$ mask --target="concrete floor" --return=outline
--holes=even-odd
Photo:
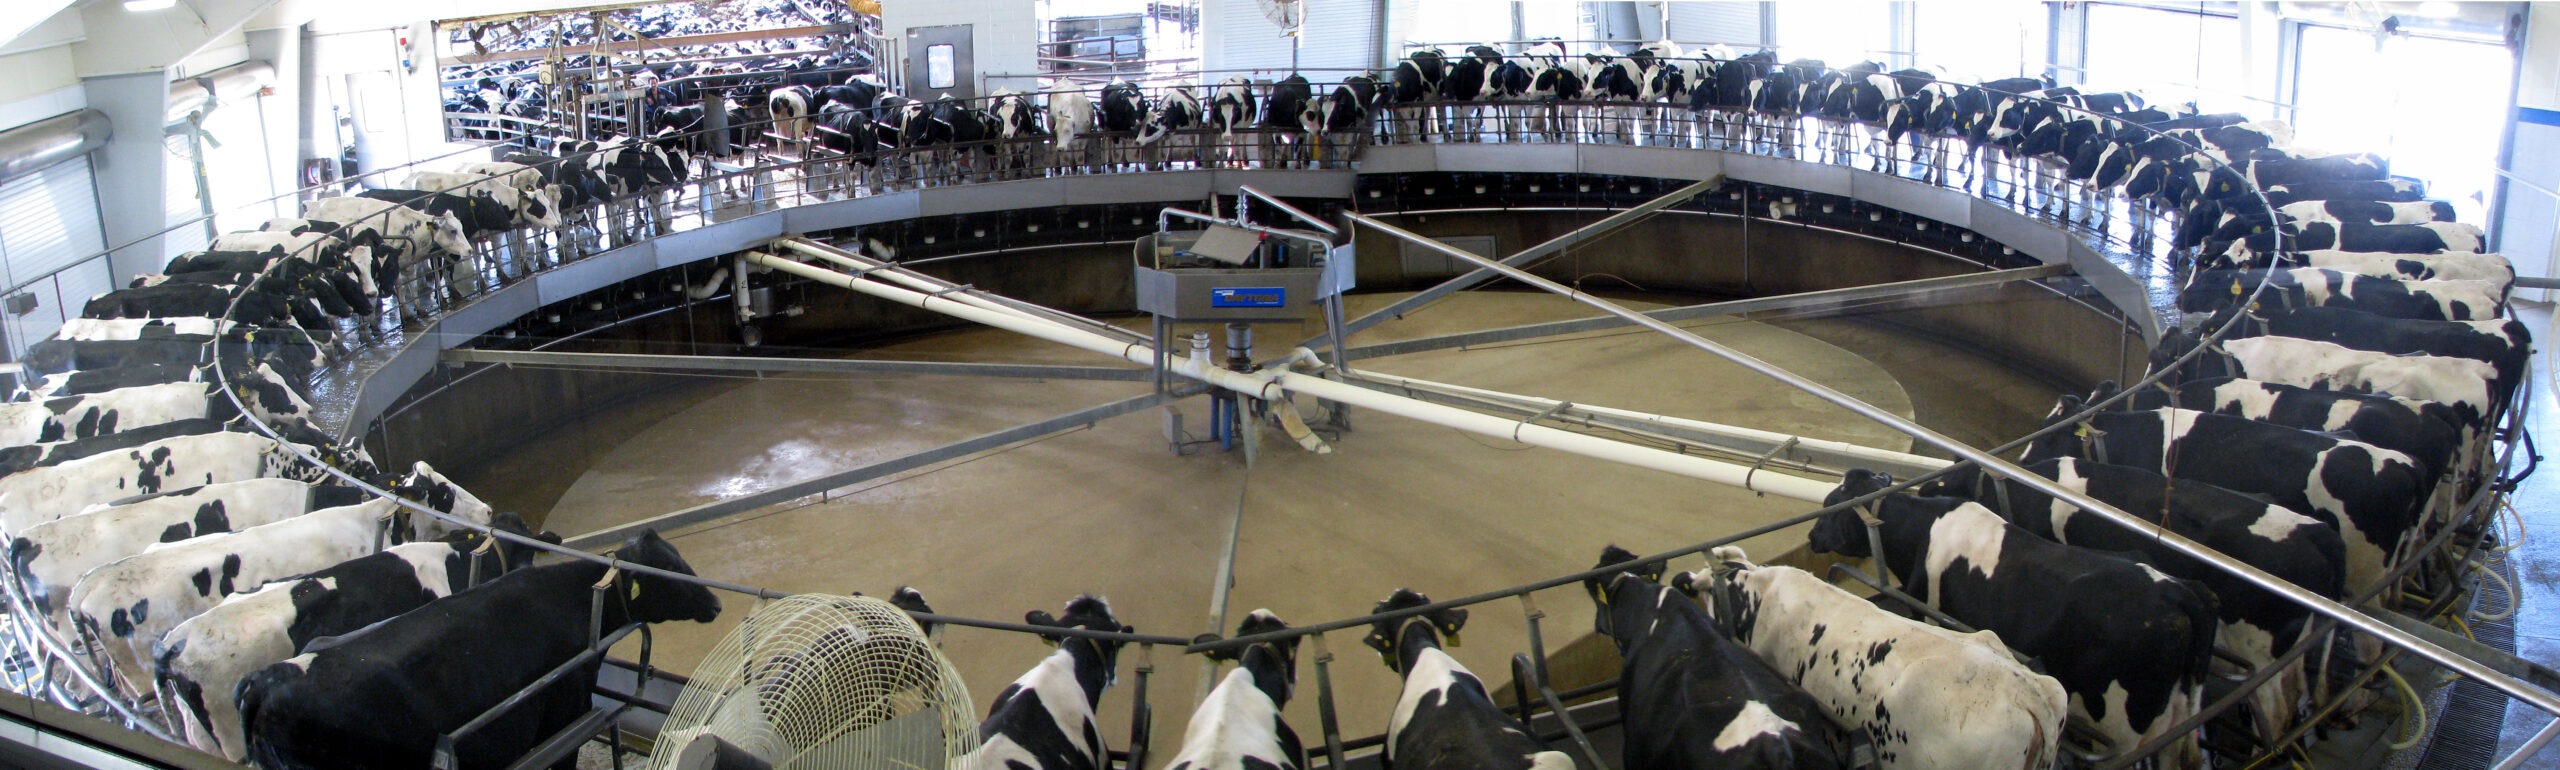
[[[2509,556],[2514,562],[2520,596],[2515,626],[2516,652],[2523,657],[2549,666],[2560,666],[2560,542],[2544,533],[2560,532],[2560,474],[2547,467],[2521,484],[2511,498],[2523,522],[2524,536]],[[2550,353],[2556,343],[2552,334],[2552,304],[2519,302],[2516,312],[2536,333],[2539,353],[2533,358],[2534,402],[2530,408],[2529,429],[2537,439],[2548,440],[2560,434],[2560,393],[2556,393]],[[2498,755],[2504,757],[2553,719],[2531,706],[2510,703],[2502,733]],[[2560,748],[2547,748],[2522,766],[2539,770],[2560,770]],[[2547,457],[2560,459],[2560,453],[2545,452]]]
[[[1011,620],[1088,590],[1111,598],[1122,619],[1151,634],[1229,633],[1244,611],[1265,606],[1299,623],[1357,616],[1399,585],[1447,599],[1588,567],[1608,542],[1647,552],[1693,543],[1813,507],[1380,415],[1353,414],[1354,430],[1323,457],[1269,442],[1254,467],[1209,445],[1186,457],[1168,452],[1159,415],[1146,412],[773,510],[677,532],[674,540],[701,574],[787,591],[882,593],[914,583],[945,613]],[[1143,384],[914,377],[696,381],[589,417],[456,476],[500,509],[548,513],[544,526],[567,535],[811,476],[1144,392]],[[1621,331],[1363,361],[1375,371],[1903,449],[1908,439],[1655,334]],[[1688,327],[1971,441],[1993,442],[2032,429],[2056,391],[1959,348],[1851,319],[1804,319],[1772,324],[1711,318]],[[1584,316],[1590,311],[1550,295],[1472,291],[1360,334],[1363,343]],[[1399,682],[1362,644],[1358,630],[1327,635],[1345,737],[1382,732]],[[944,333],[841,355],[1094,364],[1101,358],[992,330]],[[958,628],[943,643],[981,704],[1050,649],[1024,636]],[[1491,683],[1508,681],[1508,657],[1527,648],[1520,601],[1479,604],[1457,656]],[[1200,664],[1168,651],[1154,655],[1155,751],[1170,757],[1191,707],[1208,683]],[[683,672],[750,609],[732,598],[719,623],[659,627],[655,663]],[[1590,632],[1591,605],[1577,586],[1535,594],[1551,652]],[[1319,741],[1312,665],[1301,665],[1301,695],[1287,715],[1309,741]],[[1105,698],[1110,742],[1125,746],[1130,702],[1125,690]],[[1763,559],[1802,545],[1801,527],[1743,543]],[[1178,404],[1193,435],[1206,433],[1206,400]],[[1215,612],[1230,537],[1235,547],[1224,623]],[[1265,342],[1294,341],[1309,332],[1279,326],[1262,332]],[[1349,304],[1354,315],[1398,295],[1362,295]],[[1125,651],[1122,687],[1148,655]]]

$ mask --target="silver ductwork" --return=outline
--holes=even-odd
[[[111,135],[111,126],[106,114],[96,109],[86,109],[42,120],[0,133],[0,182],[12,180],[104,147]]]
[[[243,99],[272,84],[276,73],[272,63],[263,60],[245,62],[218,69],[197,77],[171,82],[164,123],[173,126],[184,125],[192,114],[204,109],[208,103],[217,100],[228,103]]]

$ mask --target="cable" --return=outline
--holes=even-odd
[[[2394,686],[2409,702],[2410,712],[2415,718],[2414,728],[2406,740],[2394,739],[2386,745],[2394,751],[2402,751],[2414,747],[2427,737],[2430,727],[2423,702],[2420,701],[2413,687],[2391,666],[2386,665],[2381,668],[2381,672],[2390,679]]]
[[[2469,614],[2472,620],[2487,622],[2503,621],[2514,617],[2520,606],[2520,599],[2513,583],[2483,562],[2475,559],[2470,559],[2463,562],[2469,567],[2483,576],[2497,582],[2508,598],[2507,608],[2503,612],[2492,615],[2474,612]],[[2452,616],[2460,623],[2462,612]],[[2466,623],[2465,634],[2469,635]]]

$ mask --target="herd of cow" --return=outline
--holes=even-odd
[[[11,593],[24,602],[14,632],[23,645],[39,635],[88,662],[119,700],[152,705],[169,730],[201,750],[276,767],[335,767],[397,760],[422,767],[436,734],[421,731],[375,741],[387,726],[427,731],[444,720],[385,718],[388,702],[428,709],[499,686],[512,693],[587,644],[590,595],[611,589],[607,621],[709,620],[718,604],[703,587],[651,576],[614,573],[588,562],[524,569],[535,552],[476,532],[486,526],[529,536],[522,520],[486,505],[424,464],[391,472],[309,424],[305,387],[349,334],[380,333],[378,315],[399,276],[469,281],[474,238],[489,231],[559,227],[561,209],[671,186],[682,164],[647,142],[572,147],[567,158],[525,155],[412,178],[413,187],[306,201],[302,218],[269,220],[259,230],[230,233],[84,305],[80,314],[21,358],[17,396],[0,411],[0,535],[6,539]],[[516,754],[534,726],[585,713],[586,685],[547,690],[538,711],[461,744],[476,767]],[[622,559],[678,572],[689,570],[667,544],[650,534],[625,545]],[[347,485],[305,457],[445,514],[431,517]],[[42,672],[19,667],[19,678],[70,682],[46,657]],[[350,692],[396,694],[350,709]],[[481,634],[499,614],[514,632]],[[254,431],[250,420],[268,425],[282,440]]]
[[[1188,134],[1190,151],[1319,161],[1327,148],[1491,130],[1528,138],[1625,131],[1676,144],[1780,136],[1804,116],[1827,122],[1831,104],[1888,143],[1913,133],[1972,142],[2017,166],[2042,162],[2178,214],[2184,310],[2222,338],[2171,330],[2153,353],[2162,383],[2030,446],[2028,468],[2323,595],[2348,601],[2384,591],[2475,488],[2502,410],[2525,377],[2528,332],[2503,314],[2514,271],[2415,182],[2391,179],[2378,158],[2301,152],[2282,123],[2151,113],[2134,100],[1999,83],[1957,87],[1912,76],[1733,56],[1710,68],[1657,44],[1623,57],[1501,56],[1488,47],[1451,60],[1417,54],[1383,82],[1357,77],[1318,99],[1302,78],[1146,95],[1132,85],[999,97],[985,111],[951,100],[920,104],[862,80],[768,93],[777,137],[860,151],[1038,136],[1074,170],[1165,163]],[[452,522],[532,534],[423,464],[388,472],[309,425],[303,389],[348,329],[373,330],[386,297],[413,314],[429,292],[402,293],[400,275],[453,292],[478,278],[473,241],[499,231],[559,229],[570,213],[617,201],[616,231],[646,230],[663,191],[687,178],[695,134],[561,145],[349,197],[322,199],[101,296],[26,356],[18,399],[0,407],[0,519],[23,625],[86,658],[123,700],[148,704],[194,747],[275,768],[426,764],[438,737],[578,653],[600,596],[605,626],[714,618],[720,602],[701,586],[579,561],[528,567],[533,553]],[[1918,600],[1980,631],[1962,634],[1905,617],[1802,571],[1717,548],[1705,569],[1677,576],[1613,548],[1585,588],[1624,661],[1618,687],[1627,766],[1846,767],[1854,734],[1886,768],[2048,767],[2061,760],[2066,723],[2118,750],[2168,740],[2170,766],[2201,761],[2194,737],[2168,731],[2204,705],[2206,679],[2231,666],[2280,669],[2247,703],[2247,728],[2263,741],[2290,731],[2338,670],[2378,652],[2369,640],[2323,635],[2309,611],[2020,485],[1973,471],[1823,517],[1808,536],[1815,551],[1873,558]],[[1464,609],[1437,609],[1377,623],[1367,641],[1406,682],[1388,723],[1387,759],[1408,767],[1567,768],[1575,761],[1544,746],[1441,646],[1465,624]],[[1110,759],[1095,717],[1121,643],[1059,634],[1057,652],[997,695],[967,767],[1105,768]],[[1305,746],[1278,714],[1295,690],[1295,637],[1219,653],[1241,664],[1212,691],[1168,768],[1306,767]],[[466,766],[500,765],[587,711],[592,665],[456,746]],[[1660,113],[1504,112],[1485,92],[1586,99],[1626,91],[1705,107],[1671,123]],[[1104,601],[1082,596],[1032,624],[1125,632]],[[938,161],[993,171],[1056,168],[1049,159],[1009,156],[997,144]],[[617,552],[635,564],[691,574],[671,545],[645,534]],[[426,516],[332,480],[308,456],[452,517]],[[1892,480],[1853,470],[1831,502],[1869,495]],[[1239,637],[1286,632],[1281,618],[1256,611],[1236,629]],[[1412,611],[1431,600],[1401,589],[1373,611]],[[1287,125],[1259,145],[1206,138]],[[1817,145],[1846,153],[1827,123]],[[2088,402],[2065,396],[2056,421]]]

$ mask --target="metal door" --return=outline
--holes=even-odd
[[[909,97],[919,100],[932,100],[947,95],[960,99],[972,99],[978,97],[972,48],[973,24],[908,28],[906,35],[906,76]]]

